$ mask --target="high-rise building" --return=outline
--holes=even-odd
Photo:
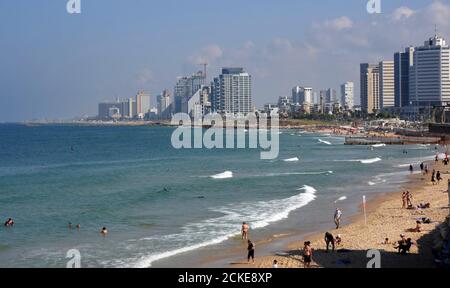
[[[407,47],[404,52],[399,52],[394,54],[394,63],[395,101],[395,107],[399,108],[408,106],[410,105],[409,96],[409,72],[411,67],[414,63],[414,47]]]
[[[346,110],[347,109],[352,110],[354,106],[354,83],[352,82],[347,82],[341,85],[341,100],[342,104]]]
[[[380,104],[379,81],[379,65],[374,65],[366,63],[360,64],[360,85],[361,109],[363,112],[371,114],[375,112],[380,109]]]
[[[146,114],[148,114],[151,108],[151,98],[150,94],[146,93],[143,91],[139,91],[136,96],[136,102],[137,108],[136,106],[137,112],[137,116],[140,118],[144,118]]]
[[[132,98],[129,99],[124,99],[122,100],[118,99],[112,102],[103,102],[99,103],[98,108],[98,118],[104,120],[111,119],[111,111],[113,111],[116,119],[119,114],[121,118],[126,119],[130,119],[134,118],[137,114],[136,109],[136,101]]]
[[[252,99],[251,76],[245,72],[243,68],[222,68],[222,74],[215,78],[213,83],[212,104],[213,111],[224,114],[241,114],[245,115],[253,111],[252,103]]]
[[[326,100],[327,104],[332,104],[339,103],[339,99],[337,97],[337,93],[335,89],[329,88],[326,92]]]
[[[313,97],[313,90],[314,89],[306,87],[296,86],[292,89],[292,100],[293,104],[308,104],[306,103],[312,104],[314,100]]]
[[[435,105],[439,106],[446,105],[450,102],[450,49],[443,38],[436,35],[424,42],[424,46],[416,47],[413,53],[413,62],[409,72],[409,100],[415,106],[431,106]]]
[[[204,72],[200,71],[188,77],[178,77],[177,82],[174,88],[174,112],[177,113],[183,112],[184,113],[189,113],[188,109],[188,105],[190,98],[196,94],[206,82],[206,78]]]
[[[164,90],[162,94],[157,96],[157,111],[158,117],[162,120],[166,120],[170,119],[171,115],[171,96],[169,91],[168,90]]]
[[[394,74],[394,61],[381,61],[379,64],[379,85],[380,107],[381,109],[386,108],[395,107],[395,97]]]

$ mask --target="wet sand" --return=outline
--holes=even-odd
[[[337,251],[326,253],[326,246],[324,240],[325,231],[314,235],[298,235],[296,239],[285,245],[284,249],[276,253],[270,253],[264,256],[264,245],[269,245],[268,242],[281,241],[276,239],[267,240],[257,244],[256,264],[248,264],[246,259],[241,257],[239,261],[228,262],[227,268],[271,268],[274,259],[278,261],[279,268],[302,268],[304,264],[301,255],[304,241],[311,241],[314,250],[312,267],[319,268],[366,268],[368,263],[367,250],[376,249],[381,252],[381,267],[386,268],[406,267],[404,268],[434,267],[432,253],[433,241],[436,229],[445,219],[449,214],[448,203],[449,199],[447,189],[449,179],[448,170],[450,166],[444,166],[440,162],[433,168],[441,171],[443,180],[439,185],[431,185],[431,175],[409,175],[411,181],[405,186],[413,195],[413,202],[415,206],[421,203],[431,203],[431,209],[415,210],[402,209],[402,191],[384,194],[367,203],[367,226],[362,213],[362,204],[358,215],[350,217],[350,224],[338,230],[327,231],[335,235],[340,234],[343,239],[342,245],[338,247]],[[407,238],[413,238],[414,244],[409,255],[399,255],[393,245],[400,239],[400,234],[405,234]],[[434,223],[422,225],[422,232],[417,234],[409,230],[416,227],[416,220],[424,217],[430,218]],[[382,244],[385,238],[389,238],[389,244]],[[245,248],[243,244],[241,254],[245,255]],[[208,266],[206,261],[203,266]],[[290,236],[290,240],[296,236]],[[261,254],[258,255],[258,247]]]

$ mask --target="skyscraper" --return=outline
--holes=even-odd
[[[424,42],[424,46],[416,47],[413,54],[413,63],[410,68],[409,83],[410,102],[415,106],[429,106],[436,105],[441,106],[450,103],[450,49],[444,39],[436,35]]]
[[[407,47],[404,52],[399,52],[394,54],[394,65],[395,99],[395,107],[399,108],[408,106],[410,105],[409,96],[409,71],[414,62],[414,47]]]
[[[151,98],[150,94],[146,93],[143,91],[139,91],[137,95],[136,95],[137,115],[140,118],[144,118],[147,113],[149,113],[149,112],[151,108]]]
[[[170,119],[171,113],[171,104],[170,93],[168,90],[164,90],[162,94],[157,97],[157,106],[158,112],[157,110],[158,117],[162,120],[166,120]]]
[[[380,104],[381,109],[385,108],[394,107],[395,105],[395,98],[394,75],[394,61],[381,61],[379,64],[379,82]]]
[[[379,79],[379,65],[374,65],[366,63],[360,64],[360,90],[361,104],[361,108],[363,112],[371,114],[375,112],[380,109]]]
[[[213,111],[224,114],[247,114],[253,111],[252,104],[251,76],[245,72],[243,68],[222,68],[222,74],[215,78],[213,83],[212,106]]]
[[[329,88],[326,92],[326,100],[327,104],[332,104],[339,103],[339,99],[337,98],[337,94],[335,89]]]
[[[174,88],[174,112],[177,113],[183,112],[184,113],[189,113],[188,109],[188,105],[190,98],[196,94],[201,88],[205,84],[206,80],[204,72],[200,71],[190,76],[178,77],[177,82]]]
[[[353,109],[354,105],[354,83],[352,82],[347,82],[341,85],[341,101],[345,109]]]
[[[293,104],[313,104],[313,90],[314,89],[306,87],[296,86],[292,89],[292,98]]]

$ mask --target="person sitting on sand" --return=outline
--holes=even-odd
[[[279,261],[275,260],[274,259],[272,267],[273,269],[277,269],[278,267],[278,262]]]
[[[248,247],[247,249],[248,253],[247,257],[248,259],[248,263],[250,263],[250,257],[252,260],[253,265],[255,262],[255,244],[250,240],[248,240]]]
[[[14,224],[14,222],[12,218],[10,218],[5,222],[4,226],[7,227],[12,227]]]
[[[242,239],[244,240],[248,240],[248,232],[250,228],[248,224],[245,222],[243,222],[242,229],[241,228]]]
[[[303,254],[304,268],[310,268],[312,260],[312,257],[313,251],[311,247],[311,242],[308,241],[304,243]]]
[[[327,232],[326,231],[324,239],[326,244],[326,253],[330,252],[329,251],[329,247],[331,243],[332,248],[332,252],[336,251],[335,250],[335,239],[333,235],[331,233]]]
[[[385,240],[380,244],[385,245],[389,245],[390,244],[389,239],[390,238],[385,238]]]
[[[103,227],[100,233],[101,233],[102,236],[107,236],[108,232],[107,228],[105,227]]]
[[[430,203],[426,203],[426,204],[421,203],[416,207],[419,209],[429,209],[431,208],[431,204]]]

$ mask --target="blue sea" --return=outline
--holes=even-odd
[[[310,133],[299,130],[282,130],[280,137],[280,157],[274,160],[261,160],[258,149],[175,150],[170,143],[174,128],[167,127],[39,126],[0,124],[0,219],[2,223],[10,217],[16,222],[13,228],[0,227],[0,267],[66,267],[66,252],[72,249],[80,250],[82,267],[157,267],[163,263],[176,268],[179,257],[195,256],[199,252],[215,251],[242,244],[238,237],[242,221],[250,222],[252,237],[256,240],[287,231],[314,231],[321,227],[332,227],[332,216],[338,204],[347,216],[356,213],[363,194],[370,198],[380,193],[400,189],[407,180],[409,166],[412,162],[418,170],[419,162],[433,159],[436,147],[423,145],[378,147],[370,149],[365,146],[345,146],[343,137]],[[102,227],[108,227],[109,235],[103,238],[99,232]],[[81,229],[68,229],[68,222],[81,225]]]

